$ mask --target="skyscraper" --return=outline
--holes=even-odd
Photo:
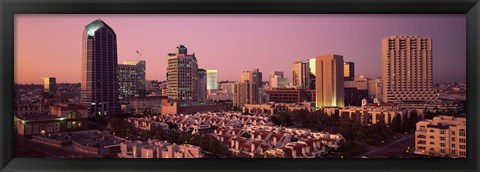
[[[241,78],[239,82],[237,87],[236,104],[237,107],[243,107],[243,105],[248,104],[259,104],[260,102],[259,93],[259,89],[262,85],[262,73],[258,70],[260,69],[255,69],[251,71],[243,71],[241,75]]]
[[[117,48],[116,35],[112,28],[103,21],[98,19],[85,26],[83,33],[82,69],[81,84],[81,102],[89,108],[90,115],[109,115],[117,113],[120,111],[118,96],[117,59]]]
[[[316,86],[316,76],[315,78],[316,70],[316,58],[312,58],[308,60],[309,68],[310,72],[309,79],[309,84],[310,84],[308,89],[314,89],[316,88],[315,84]]]
[[[432,63],[432,38],[422,38],[418,36],[407,35],[405,36],[392,36],[382,39],[382,81],[383,87],[382,89],[383,101],[390,102],[413,101],[432,101],[436,99],[432,86],[433,86],[432,72],[433,68]]]
[[[344,62],[344,80],[347,81],[354,81],[355,79],[355,73],[354,62]]]
[[[176,47],[177,53],[169,53],[167,56],[167,85],[166,89],[168,98],[183,103],[194,102],[198,100],[198,96],[197,89],[198,89],[197,82],[198,67],[197,60],[195,56],[195,53],[191,54],[187,54],[187,49],[184,45],[180,45]]]
[[[343,56],[339,55],[329,54],[329,55],[316,56],[316,107],[321,108],[327,106],[331,106],[344,107],[344,68]]]
[[[207,73],[207,89],[210,90],[214,90],[218,89],[217,71],[218,70],[208,70],[206,71]]]
[[[293,72],[292,78],[292,82],[294,86],[297,86],[303,89],[308,89],[310,85],[309,83],[310,71],[308,63],[303,62],[299,60],[296,61],[295,60],[292,66],[292,74]]]
[[[269,82],[270,88],[273,88],[284,87],[288,86],[288,79],[286,78],[284,78],[284,72],[280,71],[273,71],[269,73]]]
[[[128,61],[124,61],[123,64],[118,64],[118,69],[117,75],[118,73],[119,93],[119,101],[122,103],[126,103],[128,97],[141,97],[146,95],[146,79],[145,77],[146,65],[145,61],[141,60],[130,60]]]
[[[46,78],[42,78],[44,90],[44,93],[48,95],[53,96],[56,94],[57,89],[56,82],[56,78],[54,77],[44,77]]]
[[[198,88],[197,90],[198,96],[198,101],[203,101],[207,100],[207,92],[208,74],[208,70],[202,69],[198,69],[198,72],[197,77],[198,75],[197,83]]]

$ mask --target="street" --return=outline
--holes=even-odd
[[[60,158],[91,158],[94,156],[78,153],[74,151],[71,145],[67,146],[60,147],[56,147],[40,143],[37,143],[33,141],[22,136],[16,136],[16,143],[15,141],[16,146],[15,147],[19,149],[24,149],[23,152],[30,150],[43,154],[43,156],[47,157]]]
[[[415,141],[414,134],[410,134],[412,135],[405,136],[390,143],[386,145],[380,147],[374,148],[367,152],[357,157],[358,158],[365,156],[369,158],[386,158],[404,153],[408,146],[410,149],[414,149]]]

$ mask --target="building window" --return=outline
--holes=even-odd
[[[428,143],[431,145],[432,145],[436,144],[433,142]]]
[[[445,130],[440,130],[440,134],[445,134]]]
[[[460,143],[466,143],[466,139],[459,139]]]
[[[441,148],[442,147],[445,147],[445,143],[440,143]]]
[[[451,147],[454,148],[457,146],[455,144],[451,144]]]
[[[442,153],[445,153],[445,150],[443,149],[442,148],[440,152]]]
[[[466,134],[465,135],[465,130],[463,129],[462,128],[459,132],[460,137],[461,136],[465,136]]]
[[[460,156],[466,156],[466,152],[460,151],[459,154],[460,152]]]
[[[451,135],[455,135],[455,131],[451,131]]]
[[[452,155],[453,154],[456,154],[456,151],[455,150],[451,150]]]
[[[432,132],[432,133],[436,131],[432,130],[428,131],[431,132]]]
[[[466,149],[466,145],[459,145],[459,148],[465,150]]]
[[[452,137],[451,140],[453,142],[455,142],[455,137]]]
[[[445,141],[445,137],[440,137],[441,142],[442,141]]]

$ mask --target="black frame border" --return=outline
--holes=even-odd
[[[479,0],[333,0],[221,0],[115,0],[45,0],[41,1],[27,0],[1,0],[0,5],[1,24],[0,45],[0,115],[0,167],[1,171],[139,171],[163,170],[168,171],[287,171],[316,171],[320,170],[333,171],[469,171],[479,171],[479,128],[478,107],[480,94],[478,90],[479,86],[479,69],[480,17]],[[467,159],[164,159],[160,160],[146,159],[57,159],[13,158],[13,115],[14,71],[14,14],[465,14],[467,18],[467,118],[467,153]]]

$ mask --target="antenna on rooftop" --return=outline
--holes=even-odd
[[[139,56],[143,57],[141,53],[137,50],[136,49],[137,57],[136,55],[136,60],[138,60],[138,56]]]

